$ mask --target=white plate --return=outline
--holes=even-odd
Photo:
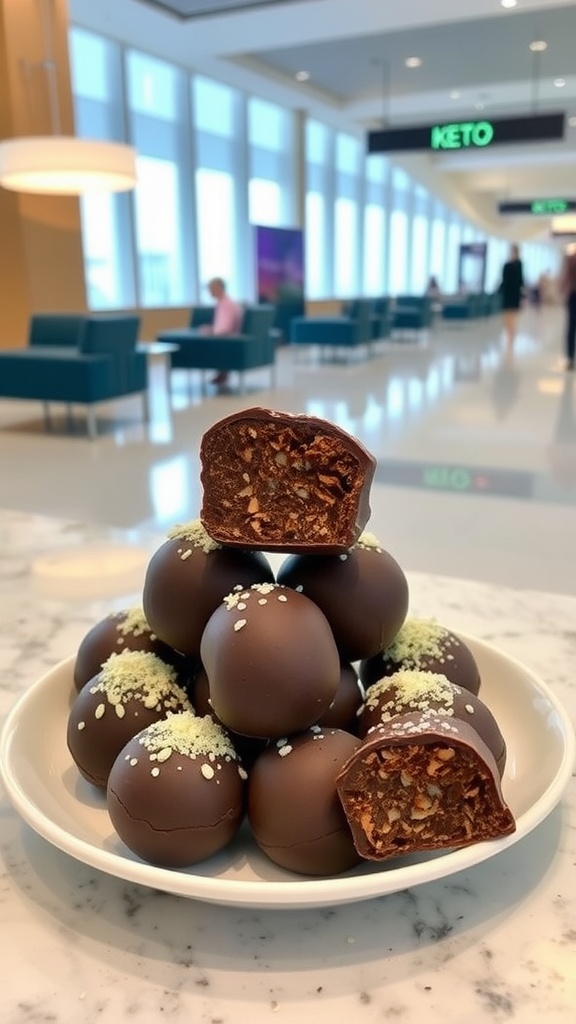
[[[398,859],[384,867],[367,863],[339,877],[306,879],[275,867],[257,848],[245,831],[222,853],[186,871],[157,868],[141,862],[125,848],[112,829],[103,795],[80,778],[67,750],[66,737],[68,709],[73,698],[72,674],[73,658],[60,663],[25,693],[9,715],[2,735],[0,761],[9,796],[24,820],[46,840],[84,863],[122,879],[186,897],[228,905],[279,908],[333,905],[384,895],[447,876],[481,862],[517,842],[538,825],[558,802],[572,771],[575,750],[574,735],[568,716],[552,692],[526,667],[487,644],[469,637],[463,637],[473,650],[483,678],[481,696],[494,712],[507,742],[508,755],[503,784],[504,794],[517,820],[517,831],[507,838],[444,853]]]

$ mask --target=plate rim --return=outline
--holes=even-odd
[[[502,657],[530,680],[549,702],[558,716],[563,744],[562,756],[557,771],[544,792],[516,821],[516,831],[509,836],[452,851],[440,857],[395,868],[356,875],[345,874],[323,878],[295,876],[287,881],[236,879],[159,867],[106,850],[74,835],[56,823],[28,796],[15,768],[12,756],[13,738],[22,719],[33,705],[35,695],[46,687],[53,675],[72,669],[75,654],[62,659],[48,670],[21,695],[8,713],[0,737],[0,770],[10,801],[26,823],[49,843],[82,863],[120,879],[184,897],[227,906],[241,906],[265,909],[293,909],[342,904],[370,899],[402,891],[410,887],[437,880],[478,864],[502,852],[522,839],[541,823],[559,802],[571,776],[576,758],[576,736],[568,712],[551,688],[524,663],[488,642],[458,630],[457,635],[472,648],[479,647]]]

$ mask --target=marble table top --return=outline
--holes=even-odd
[[[458,874],[399,893],[341,907],[285,911],[232,908],[186,900],[109,877],[59,852],[24,824],[3,795],[0,806],[2,977],[0,1023],[113,1024],[130,1019],[140,1024],[234,1024],[404,1021],[434,1024],[504,1022],[567,1024],[576,1018],[576,789],[573,782],[562,802],[536,830],[500,855]],[[0,713],[4,716],[24,689],[56,662],[72,652],[89,627],[110,611],[138,601],[145,563],[161,538],[113,531],[6,511],[0,514]],[[489,641],[527,664],[550,685],[576,722],[576,597],[507,589],[474,582],[410,574],[411,614],[426,616]]]

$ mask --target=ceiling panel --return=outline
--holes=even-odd
[[[210,16],[257,8],[283,5],[290,3],[297,2],[297,0],[140,0],[140,2],[164,11],[182,19],[190,19]],[[307,0],[298,0],[298,2],[307,2]]]

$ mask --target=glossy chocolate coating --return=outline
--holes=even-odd
[[[402,669],[439,673],[445,675],[450,681],[474,694],[478,694],[481,682],[478,666],[470,649],[461,638],[444,627],[426,620],[408,619],[392,643],[380,653],[361,662],[359,673],[360,678],[366,689],[379,680]],[[417,642],[418,631],[423,631],[422,646]]]
[[[269,747],[256,761],[249,778],[248,801],[248,817],[256,841],[262,850],[277,864],[292,871],[313,875],[330,875],[342,872],[354,866],[358,861],[351,834],[337,794],[335,780],[344,765],[359,745],[358,739],[340,730],[326,730],[315,727],[310,730]]]
[[[101,672],[86,684],[78,694],[70,710],[67,729],[67,741],[70,752],[82,776],[89,782],[101,788],[106,787],[110,770],[119,752],[130,739],[148,725],[166,717],[169,712],[177,712],[189,709],[190,703],[185,693],[176,683],[176,673],[172,673],[173,682],[164,687],[162,693],[150,700],[151,687],[147,673],[151,667],[147,659],[160,663],[153,654],[141,652],[125,652],[105,663]],[[142,658],[141,667],[128,694],[119,702],[104,689],[107,670],[110,663],[124,661],[132,655]]]
[[[327,710],[316,723],[326,728],[339,729],[352,733],[356,732],[357,717],[363,701],[363,694],[356,671],[352,665],[345,663],[341,665],[340,681],[334,699]]]
[[[117,758],[110,773],[107,791],[108,808],[112,823],[123,842],[142,859],[156,865],[174,868],[185,867],[206,859],[227,845],[237,831],[243,816],[244,802],[244,782],[238,762],[221,757],[191,757],[175,750],[168,759],[161,762],[156,758],[151,758],[141,741],[144,734],[140,733],[128,743]]]
[[[376,465],[374,457],[353,437],[334,424],[312,416],[291,414],[257,407],[234,413],[213,425],[203,436],[200,449],[201,479],[204,490],[200,518],[209,535],[225,545],[272,551],[306,551],[324,554],[344,552],[355,543],[370,516],[369,493]]]
[[[388,721],[407,714],[435,712],[444,714],[448,717],[465,721],[477,731],[492,753],[502,777],[506,761],[506,747],[504,738],[492,712],[476,695],[449,682],[445,676],[424,672],[411,672],[401,671],[368,689],[364,706],[357,722],[357,735],[365,738],[372,730]]]
[[[109,615],[91,628],[80,643],[74,667],[74,684],[78,693],[87,682],[97,675],[105,661],[113,654],[118,654],[126,650],[146,651],[153,654],[170,664],[178,665],[179,657],[168,645],[159,640],[148,625],[140,624],[134,629],[126,628],[130,620],[131,609],[126,609]]]
[[[269,562],[262,553],[219,548],[207,552],[178,538],[173,538],[166,541],[154,554],[147,569],[144,586],[143,603],[146,616],[156,635],[176,650],[190,657],[199,657],[201,636],[207,621],[226,595],[237,585],[245,587],[258,582],[272,582],[274,578]]]
[[[205,670],[202,665],[187,690],[194,710],[199,717],[210,715],[219,725],[224,726],[213,709],[210,698],[208,678]],[[243,767],[249,770],[256,759],[268,744],[268,740],[244,736],[229,729],[228,730]]]
[[[244,735],[272,739],[303,730],[316,722],[328,709],[336,694],[340,679],[340,660],[327,620],[317,606],[306,597],[287,588],[264,584],[229,596],[208,621],[201,643],[201,659],[208,677],[211,703],[214,711],[227,728]]]
[[[515,830],[514,818],[503,799],[497,767],[491,752],[475,730],[466,722],[432,714],[405,716],[381,726],[368,736],[343,767],[336,780],[337,789],[359,854],[367,859],[382,860],[402,854],[442,848],[458,848],[507,835]]]
[[[388,645],[398,633],[406,617],[409,599],[408,584],[402,569],[390,554],[376,545],[365,546],[360,542],[341,556],[292,555],[284,561],[277,575],[278,582],[299,589],[316,603],[326,615],[342,658],[351,661],[375,655]]]

